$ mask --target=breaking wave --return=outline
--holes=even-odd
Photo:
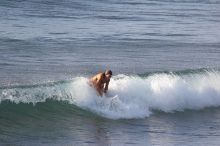
[[[18,104],[23,103],[27,103],[35,105],[39,103],[45,102],[50,99],[58,101],[67,101],[68,103],[101,116],[112,119],[128,118],[142,118],[147,117],[154,113],[154,110],[168,112],[183,111],[187,109],[197,110],[209,107],[216,107],[220,106],[220,72],[215,70],[210,71],[206,71],[190,73],[156,73],[145,76],[132,75],[132,76],[121,74],[113,77],[110,82],[108,94],[102,97],[99,97],[94,89],[88,85],[88,78],[84,77],[76,77],[71,80],[51,83],[40,85],[25,86],[3,87],[0,88],[0,102],[10,101]]]

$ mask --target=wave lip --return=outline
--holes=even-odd
[[[35,104],[39,102],[46,102],[47,99],[51,99],[59,101],[66,101],[83,109],[91,111],[101,116],[113,119],[128,118],[142,118],[147,117],[154,113],[153,110],[159,110],[165,112],[183,111],[187,109],[199,110],[208,107],[215,107],[220,106],[220,71],[205,71],[198,73],[181,74],[165,73],[159,73],[151,74],[147,77],[120,75],[114,76],[111,80],[108,93],[103,97],[99,97],[94,89],[88,85],[88,79],[84,77],[77,77],[72,80],[65,82],[60,82],[46,85],[32,86],[28,87],[18,86],[10,89],[6,88],[0,89],[0,102],[7,100],[17,103],[30,103]]]

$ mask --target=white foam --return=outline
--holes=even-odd
[[[65,100],[80,107],[93,111],[102,116],[115,119],[120,118],[143,118],[152,114],[152,110],[160,110],[166,112],[183,111],[186,109],[202,109],[206,107],[213,107],[220,106],[220,72],[208,72],[204,73],[183,75],[181,76],[170,74],[156,74],[143,78],[136,76],[119,75],[112,78],[109,87],[108,94],[104,97],[99,97],[94,89],[88,85],[88,79],[83,77],[76,77],[71,83],[55,84],[54,86],[17,89],[4,89],[0,91],[0,99],[2,101],[7,99],[17,103],[21,102],[30,103],[45,102],[46,99],[51,98],[57,100]]]
[[[96,97],[94,93],[92,97],[86,96],[86,97],[90,98],[97,104],[89,105],[88,103],[88,108],[97,112],[107,117],[112,118],[135,118],[146,117],[151,114],[153,109],[156,110],[160,110],[166,112],[183,111],[186,109],[202,109],[206,107],[215,107],[220,105],[220,74],[217,72],[209,72],[201,74],[195,74],[180,76],[169,74],[157,74],[144,78],[136,76],[132,76],[118,75],[112,79],[109,88],[109,96],[116,96],[113,98]]]

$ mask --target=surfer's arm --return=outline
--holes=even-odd
[[[104,90],[104,93],[106,93],[108,89],[109,82],[110,81],[106,82]]]
[[[99,76],[95,77],[93,80],[93,84],[96,90],[101,97],[103,94],[103,88],[100,87],[101,82],[102,78]]]
[[[99,95],[102,96],[103,95],[103,91],[99,88],[100,89],[97,89]]]
[[[101,97],[103,94],[103,90],[104,89],[100,88],[100,86],[96,84],[95,86],[96,90]]]

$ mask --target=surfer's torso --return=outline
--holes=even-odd
[[[96,88],[100,95],[103,95],[101,94],[106,91],[104,91],[105,84],[108,84],[109,82],[109,80],[105,77],[105,73],[100,73],[96,75],[90,79],[90,83],[92,83],[92,85]]]

